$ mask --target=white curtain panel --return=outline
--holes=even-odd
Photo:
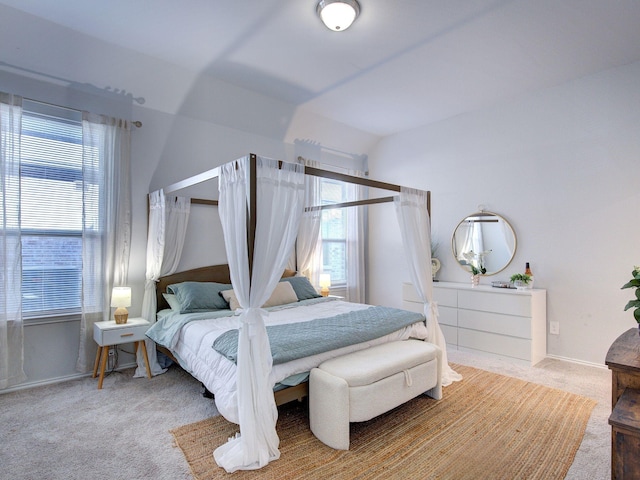
[[[410,274],[411,280],[417,293],[424,304],[424,313],[427,320],[428,340],[442,349],[442,385],[445,386],[462,379],[461,375],[454,371],[448,364],[445,339],[438,322],[438,313],[437,304],[433,299],[433,286],[431,268],[431,257],[430,220],[427,205],[427,194],[423,191],[403,187],[400,193],[394,200],[397,216]]]
[[[321,243],[320,232],[322,216],[322,212],[320,209],[304,211],[301,219],[296,244],[296,269],[310,279],[312,284],[317,285],[321,267],[320,262],[320,255],[315,255]],[[307,175],[305,177],[305,207],[321,206],[321,202],[320,177]],[[316,161],[304,159],[304,165],[316,168],[321,168],[321,165]]]
[[[149,194],[149,219],[146,264],[146,279],[142,307],[142,317],[152,324],[156,322],[157,301],[155,289],[156,283],[161,276],[170,275],[177,270],[184,244],[190,211],[190,199],[185,197],[172,197],[167,199],[162,189]],[[149,339],[144,339],[150,368],[152,375],[157,375],[167,372],[158,363],[155,343]],[[137,367],[133,377],[146,377],[145,361],[142,352],[137,351]]]
[[[21,262],[20,199],[20,141],[22,110],[22,98],[15,95],[0,93],[0,223],[2,227],[0,236],[0,389],[4,389],[27,380],[23,368],[23,327],[21,298],[22,269]]]
[[[347,217],[346,253],[347,277],[346,300],[350,302],[361,303],[365,303],[365,253],[364,242],[365,238],[364,229],[366,210],[367,206],[359,206],[346,208],[345,213]],[[354,184],[347,184],[349,201],[365,200],[366,187]],[[363,177],[364,173],[360,171],[350,170],[348,174],[354,176]]]
[[[248,169],[248,156],[237,161],[222,166],[219,182],[219,212],[222,224],[232,283],[240,305],[237,374],[239,433],[214,451],[215,461],[228,472],[258,469],[279,458],[279,440],[276,431],[277,410],[273,394],[274,383],[271,375],[272,359],[264,322],[265,312],[260,307],[270,296],[279,279],[294,246],[304,205],[304,171],[301,165],[284,163],[279,170],[277,161],[258,157],[257,162],[257,220],[251,281],[249,275],[246,221]]]
[[[108,320],[110,316],[110,298],[112,286],[127,285],[130,246],[131,242],[131,178],[130,155],[130,123],[124,120],[83,112],[83,224],[82,243],[83,247],[82,284],[82,309],[79,352],[76,369],[86,373],[93,363],[90,345],[93,346],[93,324],[98,321]]]

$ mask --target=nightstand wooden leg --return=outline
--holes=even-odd
[[[99,380],[98,385],[98,389],[102,389],[103,380],[104,378],[104,374],[106,367],[109,348],[108,346],[103,346],[102,358],[100,372]]]
[[[100,357],[102,350],[102,346],[98,346],[97,353],[96,351],[96,356],[94,366],[92,378],[96,378],[99,364]]]
[[[147,374],[150,379],[152,378],[148,357],[148,354],[146,349],[146,345],[145,341],[138,341],[137,343],[136,352],[138,348],[142,348],[143,355],[145,363]]]

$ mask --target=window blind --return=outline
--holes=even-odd
[[[25,100],[23,107],[21,142],[21,213],[23,278],[22,282],[23,312],[24,317],[44,317],[81,312],[82,264],[83,178],[81,112]]]

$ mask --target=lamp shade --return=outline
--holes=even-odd
[[[111,307],[127,307],[131,306],[131,287],[113,287],[111,299]]]
[[[331,285],[331,281],[330,274],[326,273],[328,274],[320,274],[319,277],[319,286],[323,288],[332,286]]]
[[[346,30],[350,26],[360,13],[360,4],[355,0],[321,0],[317,5],[316,10],[322,21],[328,28],[334,31],[341,31]]]

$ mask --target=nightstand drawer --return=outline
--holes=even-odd
[[[146,338],[145,334],[150,325],[145,319],[129,319],[126,324],[117,324],[113,321],[105,322],[96,322],[94,325],[94,339],[98,345],[102,346],[109,345],[115,345],[143,340]]]

